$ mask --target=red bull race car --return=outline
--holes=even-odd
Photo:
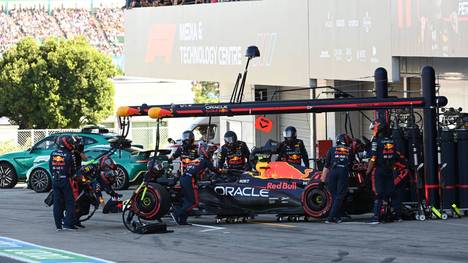
[[[197,182],[198,192],[198,208],[192,211],[192,216],[209,215],[216,216],[216,223],[222,223],[245,222],[259,214],[276,214],[278,221],[286,220],[291,221],[308,220],[312,218],[320,219],[328,215],[332,202],[332,196],[326,188],[319,188],[321,173],[304,167],[293,165],[280,161],[270,163],[271,156],[274,152],[275,142],[270,141],[265,147],[257,148],[252,151],[254,156],[256,156],[255,171],[235,171],[231,170],[221,174],[207,174]],[[169,215],[173,207],[177,207],[182,198],[177,176],[173,175],[166,153],[161,149],[155,164],[147,174],[146,180],[137,189],[132,196],[124,205],[123,219],[124,225],[131,231],[135,233],[143,221],[160,221],[165,216]],[[372,191],[367,186],[368,182],[364,180],[365,168],[361,163],[356,162],[353,174],[350,178],[350,189],[345,205],[347,213],[354,214],[371,212],[372,202]]]

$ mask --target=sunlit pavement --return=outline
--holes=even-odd
[[[214,217],[191,218],[192,226],[176,226],[169,218],[165,219],[173,233],[144,235],[133,234],[125,229],[121,220],[121,214],[103,214],[99,210],[90,221],[85,222],[86,228],[71,232],[56,232],[53,222],[52,209],[42,203],[47,194],[38,194],[22,187],[7,190],[0,190],[0,236],[11,238],[44,246],[73,252],[117,262],[350,262],[468,262],[468,218],[458,219],[450,219],[446,221],[435,220],[422,222],[412,221],[375,225],[365,225],[365,217],[356,219],[351,222],[327,225],[318,221],[290,223],[277,223],[274,215],[260,216],[248,223],[239,224],[215,224]],[[123,192],[127,197],[131,194],[129,190]],[[0,258],[0,262],[16,262],[6,260]]]

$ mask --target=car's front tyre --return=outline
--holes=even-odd
[[[0,188],[13,188],[17,183],[18,178],[16,172],[14,168],[10,163],[6,162],[0,162]]]
[[[31,189],[38,193],[47,192],[50,190],[52,185],[51,178],[46,170],[41,168],[36,168],[38,169],[33,170],[30,175],[29,178],[29,185]]]
[[[115,183],[113,184],[113,188],[116,190],[124,190],[128,189],[129,185],[129,179],[127,171],[122,166],[118,165],[116,170],[116,174]]]

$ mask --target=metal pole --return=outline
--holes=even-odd
[[[312,113],[312,146],[311,144],[312,152],[312,158],[314,159],[312,163],[312,167],[315,169],[318,167],[316,167],[317,151],[317,118],[316,113]],[[310,80],[309,82],[309,86],[311,87],[315,87],[317,86],[317,82],[315,79],[314,81]],[[312,99],[316,99],[316,89],[312,89]]]
[[[388,81],[387,72],[385,68],[381,67],[376,69],[374,74],[375,84],[375,89],[376,97],[380,99],[383,99],[388,98]],[[380,123],[385,123],[389,129],[388,117],[387,119],[388,114],[388,110],[377,110],[375,115],[375,119],[380,121]]]
[[[380,67],[376,69],[374,75],[375,83],[375,87],[376,97],[379,98],[387,98],[388,96],[388,81],[387,72],[385,68]]]
[[[437,173],[437,151],[436,138],[437,134],[436,127],[436,93],[435,72],[433,68],[429,66],[425,66],[422,70],[421,75],[421,87],[423,92],[424,104],[423,112],[424,122],[423,136],[424,154],[424,165],[425,187],[426,198],[430,206],[438,206],[439,203],[438,196],[439,189]]]

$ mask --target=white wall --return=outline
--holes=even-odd
[[[193,103],[192,81],[180,80],[169,80],[142,78],[129,77],[123,77],[114,79],[115,89],[114,105],[116,109],[121,106],[136,106],[144,104],[152,105],[178,103]],[[181,133],[186,129],[193,120],[190,118],[176,118],[168,120],[168,136],[174,138],[179,138]],[[134,122],[156,122],[148,117],[138,117],[131,120]],[[105,122],[112,122],[116,121],[116,116],[110,116]]]

